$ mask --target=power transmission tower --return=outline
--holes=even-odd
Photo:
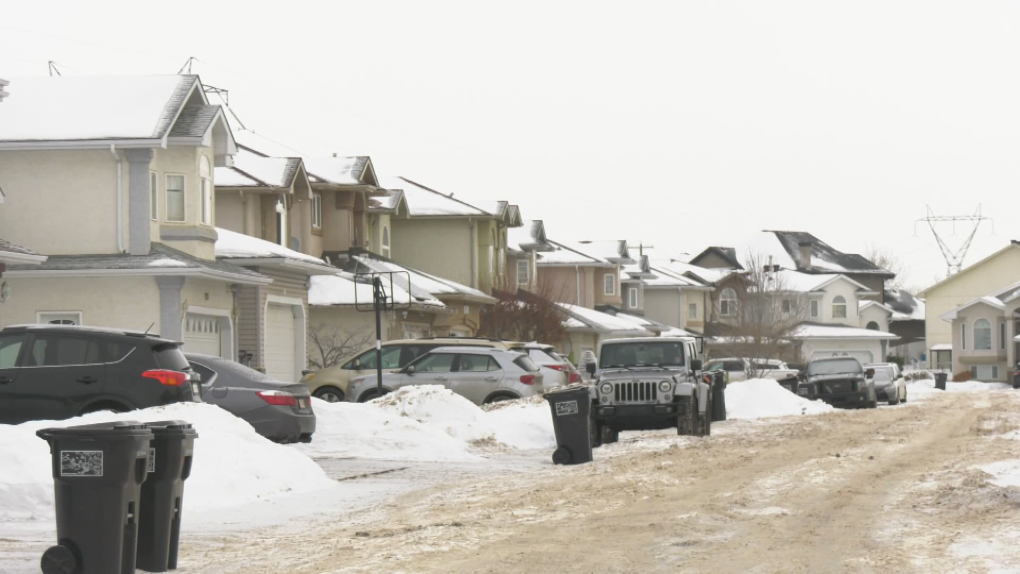
[[[982,221],[990,220],[990,218],[984,217],[981,212],[981,205],[979,204],[975,213],[967,216],[936,216],[930,207],[926,205],[927,217],[917,220],[918,223],[927,222],[946,261],[947,267],[947,277],[957,273],[962,269],[965,258],[980,225]],[[950,247],[936,228],[936,223],[948,223],[952,223],[953,234],[956,235],[956,223],[969,223],[973,226],[961,244],[955,249]]]
[[[48,61],[49,75],[50,77],[57,76],[62,76],[62,75],[57,67],[57,62],[50,60],[52,61]]]
[[[188,76],[192,74],[192,63],[198,59],[195,57],[189,57],[183,66],[179,70],[177,74],[181,75],[185,74],[185,69]]]

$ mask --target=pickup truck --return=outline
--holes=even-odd
[[[723,370],[727,372],[727,382],[734,382],[748,380],[750,374],[758,374],[760,378],[772,379],[781,381],[798,378],[799,371],[789,368],[785,362],[772,359],[717,358],[709,361],[705,367],[705,371]]]

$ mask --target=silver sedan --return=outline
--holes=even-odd
[[[509,400],[540,394],[543,387],[543,376],[538,366],[525,353],[495,349],[475,347],[441,347],[424,354],[399,372],[383,375],[381,395],[405,386],[426,385],[441,385],[479,405],[498,401]],[[375,374],[353,378],[348,400],[354,402],[365,402],[381,396]]]

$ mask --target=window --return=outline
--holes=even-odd
[[[454,354],[446,353],[427,354],[413,364],[417,373],[444,373],[451,372],[455,356]]]
[[[43,334],[35,336],[32,346],[26,361],[26,366],[62,366],[96,364],[102,363],[98,342],[94,340],[54,335]]]
[[[317,193],[313,195],[312,206],[312,226],[315,228],[322,228],[322,195]],[[386,242],[384,238],[384,245]],[[385,227],[384,232],[385,234]]]
[[[725,316],[730,316],[735,315],[736,305],[736,292],[731,288],[726,288],[722,290],[720,298],[720,315]]]
[[[200,160],[201,201],[201,223],[208,225],[212,225],[213,219],[213,189],[211,177],[211,169],[207,157],[202,156]]]
[[[696,320],[698,317],[698,307],[696,303],[689,303],[688,308],[688,320]]]
[[[158,174],[154,171],[150,171],[150,204],[151,220],[156,221],[158,220]]]
[[[614,296],[616,293],[616,280],[614,274],[608,273],[604,275],[604,294],[607,296]]]
[[[974,350],[991,350],[992,346],[991,337],[991,327],[989,321],[985,319],[978,319],[974,324]]]
[[[498,258],[499,268],[498,270],[501,277],[505,272],[505,250],[501,247],[499,251]]]
[[[461,354],[458,367],[458,372],[484,372],[500,370],[500,367],[493,358],[487,355],[473,354]]]
[[[972,366],[970,370],[972,379],[983,381],[996,380],[999,374],[998,366],[994,365],[983,365],[979,366]]]
[[[1006,350],[1006,340],[1007,336],[1006,323],[1001,321],[999,324],[999,350]]]
[[[961,323],[961,349],[967,349],[967,334],[966,323]]]
[[[383,256],[388,258],[390,255],[390,238],[388,228],[389,227],[383,226],[381,252]]]
[[[81,325],[81,312],[41,312],[37,314],[37,324],[70,325]]]
[[[530,263],[527,259],[517,260],[517,284],[523,286],[529,285],[530,281],[529,275]]]
[[[810,303],[810,316],[813,318],[819,318],[819,300],[811,300]]]
[[[6,369],[15,368],[19,354],[27,336],[23,335],[0,336],[0,369]]]
[[[845,319],[847,316],[847,307],[845,298],[841,296],[837,296],[833,299],[832,308],[832,315],[833,319]]]
[[[172,222],[185,222],[185,179],[183,175],[166,175],[166,193],[167,209],[166,220]]]
[[[876,321],[872,321],[867,324],[866,329],[871,330],[877,331],[881,329],[879,329],[879,325]]]
[[[376,348],[363,353],[346,364],[343,368],[349,370],[373,370],[377,368],[377,353]],[[401,350],[401,346],[391,346],[382,348],[382,369],[396,369],[400,367]]]
[[[638,289],[632,286],[629,290],[629,307],[634,308],[638,308]]]
[[[786,299],[782,300],[781,305],[782,313],[787,314],[791,313],[791,301]]]
[[[277,215],[277,243],[283,247],[287,247],[287,239],[289,235],[288,230],[288,221],[286,203],[284,196],[280,196],[275,207]]]
[[[491,237],[491,241],[488,247],[489,263],[489,272],[490,276],[494,276],[496,271],[496,244],[497,240],[495,232],[493,232]]]

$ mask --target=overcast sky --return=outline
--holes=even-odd
[[[379,173],[405,176],[458,197],[504,199],[520,205],[524,218],[543,219],[553,239],[620,238],[652,244],[656,255],[695,254],[708,245],[732,245],[759,229],[807,230],[843,251],[865,253],[872,245],[894,252],[908,263],[908,285],[926,287],[946,269],[928,226],[915,224],[929,203],[937,214],[972,214],[980,203],[993,221],[982,223],[969,263],[1009,242],[1020,203],[1020,77],[1018,71],[1020,4],[1013,2],[758,2],[513,2],[497,7],[493,2],[221,2],[180,0],[164,6],[138,2],[6,0],[0,10],[0,77],[46,75],[49,59],[66,75],[176,73],[190,55],[199,59],[191,68],[208,84],[229,89],[231,106],[248,128],[308,155],[370,155]],[[950,243],[958,243],[970,227],[942,225]]]

